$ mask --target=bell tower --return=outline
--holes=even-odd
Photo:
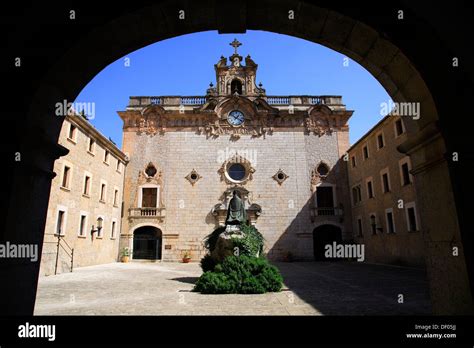
[[[238,52],[238,47],[242,45],[236,38],[230,44],[234,49],[234,53],[229,58],[230,64],[228,65],[227,57],[226,59],[223,55],[215,66],[217,86],[216,88],[218,96],[227,96],[235,94],[251,97],[261,95],[265,93],[264,89],[260,88],[256,86],[256,73],[258,66],[251,58],[249,54],[245,59],[245,65],[242,65],[243,57]]]

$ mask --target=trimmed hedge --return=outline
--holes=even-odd
[[[193,290],[199,292],[207,294],[226,294],[230,293],[253,294],[259,294],[267,292],[277,292],[281,290],[283,279],[276,267],[273,266],[264,258],[251,257],[244,255],[238,256],[228,256],[222,263],[215,266],[213,271],[207,271],[198,279]]]
[[[216,262],[211,256],[210,254],[206,254],[201,260],[200,263],[201,269],[202,267],[203,272],[213,271],[217,263]]]

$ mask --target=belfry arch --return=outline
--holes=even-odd
[[[27,118],[22,120],[25,128],[21,151],[25,154],[12,179],[12,186],[4,238],[13,242],[42,245],[43,234],[54,161],[65,153],[65,149],[57,144],[62,118],[54,116],[54,105],[61,100],[73,101],[85,85],[105,66],[130,52],[155,42],[184,34],[207,30],[218,30],[222,33],[243,32],[247,29],[264,30],[294,36],[327,46],[360,63],[379,81],[395,102],[415,101],[420,103],[423,116],[417,121],[407,122],[407,128],[413,135],[399,149],[411,157],[418,192],[423,192],[419,202],[426,233],[427,264],[434,312],[440,314],[460,314],[472,309],[472,251],[471,240],[463,220],[459,218],[467,209],[459,195],[455,204],[445,204],[453,201],[457,190],[452,189],[453,176],[460,175],[448,160],[447,155],[455,150],[460,141],[453,136],[451,125],[445,120],[452,114],[442,102],[435,103],[434,96],[440,100],[449,96],[450,91],[428,77],[436,73],[424,64],[435,56],[437,47],[421,50],[417,42],[405,47],[405,52],[388,40],[386,32],[392,29],[375,20],[371,24],[368,18],[354,10],[344,10],[345,14],[339,13],[340,5],[335,5],[336,11],[315,6],[303,1],[286,0],[277,3],[239,1],[239,11],[233,11],[222,5],[206,1],[195,1],[183,4],[171,1],[163,1],[122,16],[68,45],[68,50],[43,79],[31,105]],[[6,313],[29,314],[33,313],[39,264],[18,265],[14,269],[17,282],[7,282]],[[430,32],[419,26],[418,40],[430,43],[434,42]],[[459,258],[449,258],[453,241],[459,246]],[[180,22],[176,13],[184,7],[190,20]],[[290,8],[294,12],[295,22],[287,22]],[[21,286],[23,296],[14,296]],[[446,281],[445,274],[451,274],[452,278]],[[26,210],[33,212],[26,216],[22,212]],[[414,67],[423,68],[423,75]],[[86,60],[83,55],[86,50],[89,54]],[[446,302],[446,297],[454,299]]]

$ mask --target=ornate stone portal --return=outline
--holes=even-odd
[[[227,217],[228,207],[233,196],[233,192],[236,191],[242,201],[242,203],[246,213],[247,222],[251,225],[255,225],[259,216],[261,215],[262,210],[261,206],[257,204],[250,201],[249,196],[250,192],[244,188],[239,186],[233,186],[226,190],[223,194],[221,198],[221,202],[214,206],[211,212],[216,219],[219,226],[225,226]]]

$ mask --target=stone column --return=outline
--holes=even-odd
[[[44,234],[52,178],[56,175],[53,171],[54,161],[58,158],[67,154],[68,150],[54,141],[57,137],[50,135],[61,128],[62,120],[58,118],[54,124],[49,124],[50,128],[46,131],[42,128],[32,126],[29,131],[25,129],[25,137],[22,142],[21,159],[16,169],[6,225],[5,235],[5,241],[17,244],[32,244],[38,246],[38,259],[35,263],[29,259],[15,258],[2,260],[4,264],[1,268],[2,290],[0,305],[3,315],[32,315],[34,310]]]
[[[426,265],[430,284],[430,289],[433,313],[440,315],[447,315],[468,314],[473,312],[473,306],[465,258],[464,256],[460,230],[457,217],[457,213],[449,174],[445,143],[440,132],[437,121],[428,124],[419,131],[415,133],[404,143],[399,146],[398,150],[409,155],[412,162],[412,173],[415,177],[415,185],[417,196],[417,210],[421,220],[421,229],[423,234]],[[458,256],[453,255],[453,250],[456,246],[458,250]]]

